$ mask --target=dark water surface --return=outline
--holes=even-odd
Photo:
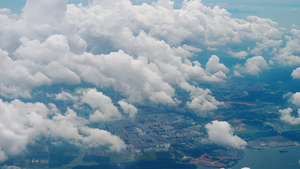
[[[288,152],[282,153],[279,152],[279,149],[259,150],[250,149],[246,149],[244,154],[244,158],[238,162],[239,163],[231,168],[234,169],[240,169],[244,167],[248,167],[251,169],[298,169],[300,168],[299,164],[300,156],[300,147],[295,147],[297,148],[289,148],[284,150],[288,150]],[[212,169],[207,167],[206,167],[198,166],[198,169]]]

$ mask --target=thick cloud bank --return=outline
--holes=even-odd
[[[206,127],[209,139],[215,143],[220,145],[231,146],[231,147],[240,149],[244,148],[247,144],[245,141],[236,135],[233,135],[233,130],[231,126],[228,122],[222,121],[218,121],[216,120],[209,123],[204,126]]]
[[[248,21],[231,18],[227,11],[218,7],[211,8],[204,6],[201,2],[196,0],[183,2],[181,9],[173,9],[172,1],[158,1],[157,3],[134,6],[129,0],[119,1],[93,1],[87,6],[68,4],[66,0],[62,1],[47,1],[28,0],[20,17],[14,18],[5,14],[1,14],[0,45],[0,54],[3,66],[1,66],[1,79],[8,79],[0,83],[0,96],[12,98],[25,97],[31,97],[31,90],[39,86],[65,83],[74,84],[79,84],[83,81],[102,87],[112,86],[115,90],[121,93],[132,103],[148,100],[158,104],[176,105],[174,85],[189,81],[221,81],[227,78],[228,68],[220,62],[219,57],[214,55],[209,60],[204,70],[197,61],[191,62],[188,58],[193,57],[193,52],[202,52],[195,45],[206,48],[212,48],[229,44],[237,44],[243,41],[258,42],[253,47],[257,54],[279,46],[277,43],[283,34],[273,21],[252,16],[248,17]],[[257,74],[268,67],[266,60],[261,56],[256,56],[248,59],[242,69],[244,73]],[[292,29],[293,36],[289,39],[286,47],[281,49],[275,60],[281,60],[287,57],[299,58],[291,54],[299,52],[292,48],[293,44],[297,44],[298,30]],[[236,52],[228,51],[234,57],[245,58],[250,51],[240,51]],[[185,42],[193,44],[193,46],[188,46]],[[22,84],[18,83],[22,79]]]

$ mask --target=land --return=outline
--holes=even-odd
[[[150,164],[155,165],[159,168],[168,168],[168,165],[180,168],[195,168],[197,164],[209,167],[223,168],[234,166],[239,160],[243,158],[243,150],[235,149],[224,146],[219,146],[208,140],[205,125],[213,120],[227,121],[235,128],[234,133],[243,139],[248,143],[247,148],[258,149],[269,149],[276,148],[283,149],[289,147],[299,146],[299,131],[297,127],[290,126],[280,120],[280,114],[278,113],[279,105],[276,100],[270,101],[270,98],[282,97],[283,89],[270,89],[268,84],[251,82],[242,82],[238,83],[234,81],[222,85],[210,86],[215,97],[219,100],[224,102],[224,105],[214,112],[197,112],[187,111],[184,106],[186,101],[188,101],[188,95],[182,91],[180,99],[184,102],[178,107],[167,107],[148,105],[138,105],[139,112],[134,119],[126,118],[113,122],[107,122],[99,124],[94,124],[93,127],[109,131],[113,134],[119,136],[127,145],[127,149],[120,153],[112,153],[102,147],[94,149],[82,149],[64,142],[62,145],[52,145],[50,140],[45,139],[28,146],[28,151],[17,157],[13,158],[0,165],[12,165],[26,168],[100,168],[100,166],[108,168],[129,168],[133,169],[143,165],[145,169]],[[109,97],[119,100],[121,96],[117,95]],[[105,91],[108,96],[110,91]],[[86,115],[83,111],[82,116]]]

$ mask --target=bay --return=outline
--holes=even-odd
[[[300,147],[292,147],[294,148],[283,149],[288,151],[289,152],[280,153],[279,150],[281,149],[254,150],[256,149],[245,149],[244,152],[244,158],[239,161],[236,165],[231,168],[234,169],[240,169],[244,167],[248,167],[251,169],[264,169],[268,168],[277,169],[295,169],[300,168]],[[208,167],[198,166],[197,169],[212,169]]]

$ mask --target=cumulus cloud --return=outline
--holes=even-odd
[[[75,101],[79,99],[77,96],[76,96],[69,93],[65,91],[62,91],[62,92],[55,95],[55,100],[70,101],[68,100]]]
[[[233,57],[235,58],[244,59],[248,56],[248,52],[246,51],[241,51],[237,52],[229,51],[228,54],[229,54]]]
[[[300,79],[300,67],[299,67],[294,70],[293,71],[291,75],[294,79]]]
[[[212,55],[209,59],[206,65],[206,69],[205,70],[211,73],[216,73],[220,71],[224,73],[227,73],[229,70],[224,64],[220,63],[220,60],[218,56],[214,55]]]
[[[118,120],[122,118],[123,118],[123,116],[113,102],[110,97],[106,96],[102,92],[98,92],[95,88],[90,88],[86,89],[82,88],[78,88],[72,93],[71,93],[64,91],[60,92],[62,93],[54,94],[55,100],[66,101],[70,101],[74,104],[76,109],[82,109],[84,104],[88,105],[92,110],[92,114],[90,114],[90,116],[89,120],[92,122],[100,122]],[[117,102],[122,110],[123,113],[128,114],[130,118],[134,118],[138,111],[138,109],[133,105],[129,103],[128,104],[125,100],[121,100]],[[49,96],[53,98],[53,95]],[[164,101],[161,102],[165,102],[165,99]]]
[[[123,116],[113,102],[110,97],[106,96],[102,92],[98,92],[95,88],[90,88],[86,89],[82,88],[78,88],[72,93],[71,93],[64,91],[60,92],[62,93],[55,94],[50,95],[50,97],[55,97],[55,100],[65,101],[68,102],[68,101],[74,104],[76,109],[83,109],[85,104],[92,108],[92,111],[90,115],[89,120],[92,122],[100,122],[118,120],[122,118],[123,118]],[[121,100],[117,102],[120,106],[121,109],[123,113],[128,114],[130,118],[134,118],[138,111],[138,109],[133,105],[129,103],[128,104],[125,100]]]
[[[94,109],[96,110],[95,113],[90,116],[90,120],[94,122],[104,121],[108,121],[121,118],[122,116],[118,110],[118,108],[113,104],[111,99],[107,96],[105,95],[101,92],[99,92],[95,89],[90,89],[86,90],[80,91],[77,92],[82,92],[83,94],[81,101],[81,103],[85,103],[89,105]]]
[[[51,139],[62,138],[76,145],[81,145],[89,147],[96,147],[101,145],[106,146],[115,151],[120,151],[125,148],[125,144],[119,137],[112,135],[108,132],[103,130],[90,128],[86,126],[88,124],[88,120],[78,116],[74,110],[68,108],[67,112],[63,115],[56,107],[55,105],[51,104],[47,106],[42,103],[25,103],[19,100],[14,100],[11,102],[7,102],[0,100],[0,138],[1,136],[0,145],[0,160],[4,160],[8,157],[17,155],[25,150],[27,145],[41,138],[42,136],[51,137]]]
[[[92,114],[90,114],[90,121],[92,122],[111,121],[120,119],[123,117],[122,115],[112,101],[111,98],[105,95],[101,92],[99,92],[94,88],[86,88],[88,89],[81,88],[77,88],[74,93],[70,93],[65,91],[60,92],[62,93],[55,94],[55,100],[67,101],[71,101],[78,109],[78,107],[83,105],[84,104],[88,105],[92,110]]]
[[[268,65],[265,60],[262,56],[257,56],[247,59],[246,63],[245,64],[245,68],[247,73],[252,74],[257,74],[263,70],[261,69],[267,69],[268,67]]]
[[[27,144],[35,139],[44,132],[47,133],[47,130],[44,124],[48,114],[49,114],[49,110],[44,104],[40,103],[24,103],[18,100],[15,100],[10,103],[0,100],[0,129],[1,127],[0,134],[1,139],[0,142],[1,151],[2,150],[1,155],[3,158],[3,152],[5,156],[17,155],[25,149]]]
[[[0,14],[5,14],[6,15],[11,14],[11,10],[7,8],[4,8],[0,9]]]
[[[262,42],[257,42],[255,47],[250,51],[252,55],[253,54],[256,55],[262,55],[260,54],[265,53],[276,54],[280,48],[283,43],[283,40],[279,40],[269,39],[266,38],[261,41]]]
[[[280,49],[273,59],[282,65],[287,66],[300,65],[300,55],[299,57],[300,51],[300,30],[295,28],[294,28],[289,32],[291,32],[291,36],[285,36],[287,40],[287,42],[284,47]]]
[[[187,83],[182,83],[181,86],[183,89],[190,93],[191,99],[191,100],[186,103],[186,104],[188,108],[199,112],[215,110],[218,107],[216,106],[223,105],[223,102],[220,102],[210,95],[211,91],[209,89],[205,89],[205,90],[201,88],[192,86]]]
[[[42,84],[47,84],[51,83],[50,79],[42,73],[38,71],[34,72],[33,72],[28,68],[19,63],[23,61],[16,61],[9,57],[7,52],[0,49],[1,69],[1,74],[0,74],[2,81],[1,79],[0,86],[0,94],[5,97],[12,98],[19,97],[23,97],[27,98],[31,97],[30,90],[33,87],[38,86]],[[18,82],[22,81],[22,83]]]
[[[239,72],[235,70],[234,72],[234,76],[241,77],[243,77]]]
[[[300,109],[298,109],[298,117],[291,115],[291,114],[294,110],[292,108],[288,107],[288,108],[280,110],[278,111],[282,114],[281,115],[280,119],[283,121],[291,124],[294,125],[300,124]],[[283,96],[283,98],[289,98],[289,102],[298,107],[300,107],[300,92],[295,92],[297,93],[288,93]]]
[[[300,106],[300,92],[297,92],[291,96],[290,101],[292,103],[295,105]]]
[[[282,114],[281,115],[280,119],[283,121],[291,124],[294,125],[300,124],[300,109],[298,109],[298,117],[295,117],[291,116],[291,114],[293,111],[293,109],[292,108],[288,108],[286,109],[280,110],[278,111]]]
[[[228,146],[232,146],[231,147],[240,149],[244,148],[247,143],[242,139],[236,135],[233,135],[233,130],[231,126],[228,122],[222,121],[218,121],[216,120],[209,123],[204,126],[206,127],[209,139],[216,143],[216,144]]]
[[[253,56],[255,57],[248,58],[246,61],[245,65],[240,65],[238,64],[234,67],[242,72],[248,74],[256,75],[262,71],[264,69],[268,69],[269,67],[265,59],[261,56]]]
[[[121,107],[124,113],[130,114],[128,115],[132,118],[134,118],[138,111],[138,109],[134,106],[131,104],[129,104],[124,101],[119,101],[118,103]]]
[[[173,50],[175,55],[178,56],[179,56],[183,58],[188,58],[192,57],[195,53],[198,53],[202,51],[202,49],[191,46],[185,44],[181,46],[176,47],[178,48],[172,47],[172,51]]]

